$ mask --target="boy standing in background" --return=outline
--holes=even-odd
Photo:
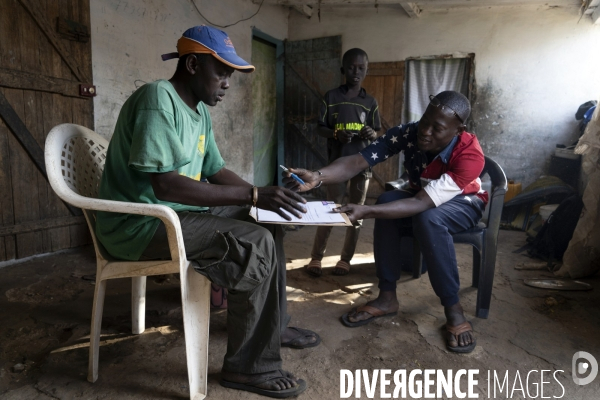
[[[329,164],[341,157],[356,154],[377,138],[377,132],[381,127],[377,101],[362,88],[362,83],[366,76],[368,69],[368,57],[364,49],[354,48],[344,52],[341,71],[345,78],[345,84],[329,91],[325,94],[320,112],[317,133],[321,136],[327,138]],[[362,221],[358,221],[358,226],[346,228],[345,240],[340,259],[336,264],[333,273],[337,275],[347,275],[350,269],[350,262],[354,254]],[[319,226],[314,241],[310,262],[307,266],[307,272],[314,276],[320,276],[322,272],[321,261],[325,252],[332,227]],[[351,178],[348,193],[348,202],[362,205],[365,201],[372,170],[368,168]],[[327,200],[337,203],[341,203],[345,194],[348,181],[327,186]]]

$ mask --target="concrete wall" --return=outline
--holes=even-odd
[[[94,101],[96,131],[110,139],[120,109],[125,100],[141,85],[161,78],[168,79],[173,75],[177,60],[161,61],[160,54],[176,51],[176,42],[187,28],[202,24],[209,24],[197,12],[189,0],[92,0],[91,6],[92,57],[94,80],[98,93]],[[233,76],[224,101],[215,107],[210,109],[217,141],[228,167],[251,182],[253,174],[252,133],[252,117],[251,90],[252,75],[235,72]],[[239,55],[249,61],[251,57],[252,26],[278,39],[286,39],[288,27],[288,10],[283,7],[264,5],[256,17],[225,29],[232,40]],[[215,24],[226,25],[251,15],[257,10],[258,6],[247,0],[194,0],[201,12]]]
[[[500,162],[509,177],[528,184],[544,173],[556,143],[569,144],[577,139],[575,112],[580,104],[596,97],[600,89],[600,81],[591,79],[600,68],[600,28],[584,18],[578,23],[578,9],[515,7],[503,7],[492,9],[464,9],[452,11],[425,12],[420,18],[409,19],[402,9],[348,8],[341,10],[323,9],[320,23],[315,15],[310,21],[295,12],[290,13],[289,28],[289,40],[298,40],[342,34],[344,50],[354,47],[365,48],[371,61],[396,61],[411,57],[437,55],[458,52],[475,53],[477,92],[477,99],[473,114],[473,131],[478,135],[485,153]]]

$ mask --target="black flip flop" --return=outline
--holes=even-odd
[[[341,316],[341,320],[344,325],[348,327],[357,327],[365,325],[371,322],[376,319],[384,317],[389,317],[396,316],[398,312],[384,313],[381,310],[374,307],[365,305],[357,308],[352,309],[351,311]],[[349,321],[348,316],[352,313],[364,312],[363,311],[368,313],[372,315],[372,317],[368,319],[359,321]]]
[[[272,380],[281,378],[281,376],[272,376],[270,377],[265,377],[246,383],[233,382],[221,379],[219,383],[223,387],[246,391],[273,398],[285,398],[297,396],[306,390],[307,386],[305,381],[300,378],[297,382],[297,386],[288,389],[278,390],[266,390],[252,385],[260,384]]]
[[[285,343],[281,343],[281,347],[288,347],[296,349],[303,349],[313,347],[315,347],[319,345],[321,341],[321,337],[315,332],[306,329],[294,327],[289,327],[287,328],[292,329],[300,333],[300,336],[291,340],[291,341]],[[316,342],[309,343],[302,345],[294,344],[295,341],[301,337],[305,337],[308,336],[316,336]]]
[[[455,327],[450,327],[450,330],[447,324],[443,326],[445,332],[449,332],[458,339],[458,335],[469,331],[473,332],[472,324],[467,321]],[[474,338],[474,342],[466,346],[459,346],[453,347],[448,345],[446,340],[446,346],[449,351],[457,353],[471,353],[475,349],[476,345],[476,341]]]

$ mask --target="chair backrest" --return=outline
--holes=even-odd
[[[488,174],[490,178],[492,185],[491,193],[489,193],[489,201],[487,208],[489,211],[486,223],[487,228],[496,232],[499,228],[505,194],[507,190],[507,180],[504,172],[500,165],[490,158],[485,155],[485,165],[483,170],[481,176]]]
[[[98,198],[100,181],[104,167],[108,143],[104,138],[87,128],[74,124],[62,124],[53,128],[47,136],[45,146],[45,161],[48,179],[52,188],[60,198],[66,202],[82,208],[96,249],[97,258],[110,259],[109,255],[95,236],[95,211],[85,209],[85,198]]]
[[[97,198],[108,146],[108,142],[98,134],[84,127],[73,124],[61,124],[51,130],[46,140],[45,157],[47,172],[51,186],[63,200],[71,203],[70,191],[81,196]]]

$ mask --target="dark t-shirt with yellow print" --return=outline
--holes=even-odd
[[[119,115],[109,147],[100,186],[99,197],[103,199],[150,204],[160,204],[168,206],[177,212],[186,211],[203,211],[208,208],[163,201],[156,198],[150,180],[150,173],[164,173],[177,170],[179,174],[197,180],[214,175],[225,165],[214,139],[211,119],[206,106],[201,101],[197,106],[197,110],[193,110],[184,103],[168,80],[160,80],[141,87],[125,102]],[[153,217],[103,212],[97,212],[96,236],[111,255],[120,259],[138,260],[156,231],[160,221]]]
[[[320,109],[319,124],[333,130],[347,130],[358,134],[364,126],[369,126],[375,130],[379,130],[381,126],[377,101],[371,96],[367,94],[365,89],[361,88],[359,95],[353,98],[347,98],[348,89],[348,85],[343,85],[335,89],[329,91],[325,94],[322,105]],[[332,138],[328,139],[328,147],[329,163],[340,157],[357,154],[361,150],[370,144],[370,141],[362,139],[357,135],[353,137],[351,143],[344,144]]]

